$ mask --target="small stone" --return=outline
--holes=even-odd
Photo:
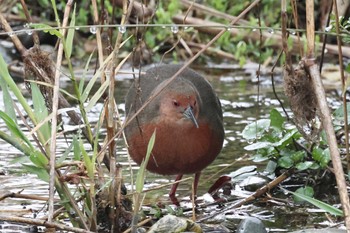
[[[153,225],[149,231],[149,233],[157,233],[182,232],[192,232],[201,233],[202,231],[201,227],[196,223],[192,221],[187,219],[181,218],[171,215],[166,215]]]
[[[264,225],[260,219],[253,217],[247,217],[247,218],[241,221],[238,227],[237,232],[238,233],[253,233],[251,232],[258,233],[267,233],[267,232]]]

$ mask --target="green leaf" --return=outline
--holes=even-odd
[[[8,116],[7,114],[0,110],[0,118],[2,118],[7,126],[12,135],[13,136],[19,139],[19,141],[23,141],[22,140],[32,149],[34,148],[28,138],[26,137],[13,119]]]
[[[34,23],[30,24],[30,26],[36,29],[42,30],[43,32],[48,33],[52,35],[59,37],[57,38],[61,38],[63,37],[59,30],[55,29],[50,26],[46,24],[39,23],[37,24],[32,24]]]
[[[88,175],[90,179],[94,179],[94,164],[93,164],[91,159],[90,158],[90,157],[85,150],[83,146],[83,144],[81,140],[80,143],[80,149],[83,156],[83,160],[88,173]]]
[[[93,55],[95,53],[91,53],[88,59],[84,69],[83,72],[81,79],[79,83],[79,92],[81,96],[83,93],[83,89],[86,78],[86,74],[89,68],[90,63]]]
[[[261,138],[262,135],[269,129],[271,120],[269,119],[260,119],[250,124],[245,127],[242,133],[242,137],[246,139],[247,140],[253,140]]]
[[[74,36],[75,30],[75,24],[76,8],[76,4],[74,4],[74,9],[72,15],[71,21],[70,24],[70,28],[68,29],[66,41],[66,56],[70,58],[72,53],[73,43]]]
[[[298,132],[298,130],[296,129],[294,129],[284,135],[282,139],[279,141],[274,143],[273,146],[278,147],[284,147],[292,142],[292,140],[294,137]]]
[[[45,103],[45,100],[41,92],[36,83],[31,83],[32,96],[33,104],[36,120],[39,124],[47,118],[49,114],[48,115],[48,110]],[[44,122],[39,129],[44,138],[45,141],[49,141],[51,136],[51,129],[48,121]]]
[[[295,164],[296,163],[299,162],[304,161],[304,160],[306,156],[306,152],[304,151],[297,151],[293,153],[292,152],[291,158]]]
[[[306,187],[301,187],[296,190],[295,193],[296,194],[300,194],[308,197],[311,198],[314,196],[314,192],[313,188],[309,186],[304,186]],[[304,203],[305,201],[304,199],[299,197],[300,196],[294,195],[293,194],[293,198],[295,202],[301,204],[299,203]]]
[[[30,160],[38,167],[46,169],[48,165],[48,161],[47,157],[40,152],[35,150],[30,154]]]
[[[22,94],[21,90],[19,89],[17,85],[13,80],[8,71],[7,66],[1,54],[0,55],[0,74],[5,81],[9,87],[9,88],[13,93],[16,97],[18,101],[35,125],[37,124],[36,120],[35,115],[32,110],[32,109],[27,102],[27,101]],[[39,140],[43,143],[41,139],[42,139],[40,134],[39,136]]]
[[[327,212],[336,216],[343,216],[343,211],[332,206],[328,204],[300,193],[292,192],[283,188],[281,188],[285,191],[289,193],[291,193],[299,198],[304,200]]]
[[[258,143],[254,143],[245,147],[244,148],[244,149],[249,151],[256,150],[264,148],[267,148],[273,146],[273,143],[269,142],[256,142]]]
[[[103,71],[110,60],[112,60],[114,53],[111,53],[104,61],[102,65],[100,67],[96,72],[92,78],[91,78],[83,92],[81,98],[81,102],[85,102],[89,94],[97,79],[101,77],[101,75],[102,71]],[[101,90],[101,87],[100,88]]]
[[[62,163],[66,160],[69,155],[69,154],[72,150],[73,146],[73,141],[67,148],[61,157],[58,158],[56,163],[58,163],[56,164]]]
[[[343,104],[337,108],[332,114],[334,118],[333,123],[336,125],[343,126],[344,124],[344,106]],[[347,106],[347,113],[348,123],[350,123],[350,103],[347,103],[346,108]]]
[[[14,106],[14,102],[10,94],[8,86],[1,74],[1,71],[0,73],[0,86],[3,93],[3,101],[5,109],[6,114],[15,121],[16,125],[17,124],[17,120]]]
[[[280,167],[287,168],[291,168],[294,164],[293,160],[288,156],[284,156],[278,159],[278,164]]]
[[[85,107],[86,111],[87,112],[91,110],[91,108],[95,106],[97,102],[101,97],[102,96],[109,85],[109,79],[107,79],[100,87],[92,97],[89,102],[87,106]]]
[[[283,128],[282,127],[285,120],[283,116],[280,113],[280,112],[275,109],[272,109],[270,113],[271,126],[274,130],[279,131],[279,132],[283,130]]]
[[[305,162],[301,162],[296,164],[296,168],[300,171],[305,170],[311,168],[314,164],[314,162],[310,161],[303,161]]]
[[[316,148],[312,151],[312,155],[313,159],[319,163],[321,167],[323,167],[327,166],[331,159],[330,154],[329,148],[323,150],[320,148]]]
[[[148,163],[155,141],[156,134],[156,130],[155,130],[152,135],[150,139],[148,144],[147,151],[145,158],[142,162],[139,169],[136,179],[136,192],[141,193],[143,189],[144,186],[145,176],[146,167]]]
[[[270,160],[267,164],[265,170],[267,172],[270,174],[273,174],[275,171],[277,167],[277,163],[274,161]]]
[[[37,167],[37,166],[22,164],[23,168],[27,171],[32,174],[36,174],[38,177],[40,179],[46,182],[49,182],[49,175],[46,169]]]
[[[81,155],[80,144],[77,138],[78,137],[74,135],[73,138],[72,145],[74,145],[73,154],[74,154],[73,159],[76,161],[80,161],[81,159]]]

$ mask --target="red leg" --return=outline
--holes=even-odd
[[[175,204],[176,206],[180,206],[180,205],[176,197],[176,191],[179,183],[174,183],[172,186],[170,191],[169,194],[170,199],[174,205]],[[182,179],[183,174],[180,174],[176,176],[175,182],[176,182]]]
[[[195,177],[193,183],[193,193],[194,201],[197,197],[197,189],[199,181],[199,180],[201,173],[202,172],[197,172],[199,173],[195,173]]]

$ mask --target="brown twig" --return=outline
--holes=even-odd
[[[23,10],[24,13],[26,17],[28,22],[31,23],[32,23],[32,19],[30,15],[26,4],[24,0],[20,0]],[[33,37],[34,44],[35,46],[39,46],[40,44],[39,37],[37,31],[33,31],[32,37]]]
[[[219,214],[223,214],[224,213],[232,210],[255,200],[281,183],[290,176],[293,172],[292,170],[288,170],[272,181],[262,187],[246,198],[225,208],[218,211],[197,221],[198,222],[202,222],[206,220],[214,217]]]
[[[0,220],[5,221],[20,223],[29,224],[31,225],[44,226],[48,228],[53,228],[62,230],[70,232],[83,233],[94,233],[94,232],[83,229],[67,226],[59,223],[53,222],[49,222],[45,220],[33,219],[26,218],[20,217],[13,217],[0,215]]]
[[[0,197],[0,201],[2,201],[7,198],[15,198],[26,199],[35,200],[44,201],[48,201],[48,197],[43,197],[36,195],[24,194],[18,193],[20,192],[15,193],[15,192],[6,191],[2,193],[1,193]],[[60,200],[56,199],[54,200],[58,201]]]

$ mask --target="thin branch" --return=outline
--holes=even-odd
[[[33,219],[26,218],[20,217],[13,217],[0,215],[0,220],[2,221],[6,221],[20,223],[29,224],[31,225],[44,226],[48,228],[53,228],[62,230],[70,232],[83,233],[94,233],[94,232],[83,229],[68,226],[55,222],[49,222],[45,220]]]

